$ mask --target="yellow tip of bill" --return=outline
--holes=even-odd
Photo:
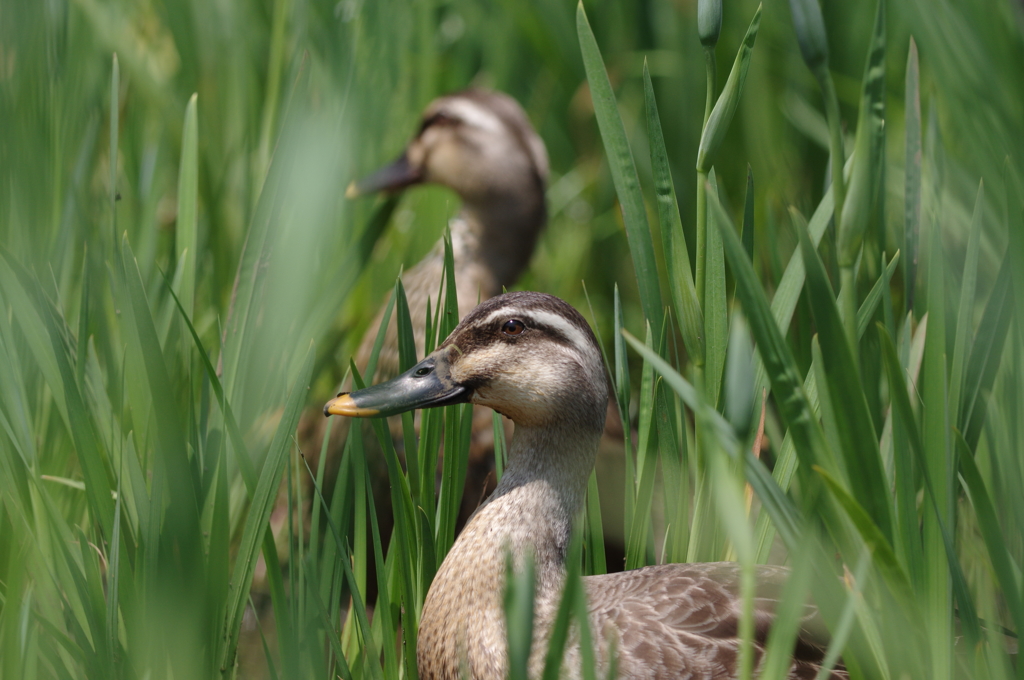
[[[377,415],[379,411],[375,409],[363,408],[357,406],[355,402],[348,393],[342,393],[327,403],[324,408],[324,416],[337,415],[353,417],[368,417]]]

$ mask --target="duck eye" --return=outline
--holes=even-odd
[[[504,334],[511,336],[517,336],[523,333],[526,327],[522,321],[517,319],[510,319],[503,324],[501,329]]]
[[[414,375],[418,377],[422,377],[427,375],[433,370],[429,367],[424,366],[415,371]]]

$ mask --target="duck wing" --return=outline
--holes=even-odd
[[[584,578],[592,623],[604,652],[609,638],[614,639],[620,678],[699,678],[709,680],[735,678],[738,670],[739,637],[738,631],[742,608],[739,567],[735,562],[658,565],[630,571]],[[766,641],[788,572],[785,567],[757,566],[754,612],[755,669],[761,663]],[[814,678],[818,672],[829,638],[816,607],[806,604],[789,674],[790,679]],[[849,675],[841,666],[829,675],[832,680],[845,680]]]

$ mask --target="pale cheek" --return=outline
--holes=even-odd
[[[429,130],[424,139],[417,140],[410,144],[406,151],[406,156],[410,166],[422,168],[426,158],[426,142],[430,140],[425,138],[429,136]]]
[[[429,165],[425,168],[428,180],[451,186],[459,184],[457,179],[466,173],[460,155],[454,152],[449,144],[443,144],[434,148],[429,158]]]
[[[536,364],[529,366],[521,366],[517,368],[516,383],[512,384],[499,375],[486,386],[477,390],[473,399],[474,403],[498,408],[501,412],[521,425],[537,425],[547,421],[557,412],[558,404],[562,401],[559,396],[563,386],[558,373],[550,364]]]

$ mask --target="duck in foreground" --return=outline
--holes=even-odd
[[[417,657],[420,678],[456,679],[467,675],[476,680],[503,680],[509,672],[502,596],[506,579],[506,555],[517,569],[532,555],[536,566],[535,633],[530,662],[531,677],[540,674],[566,574],[565,560],[574,520],[581,509],[605,419],[608,390],[599,346],[586,320],[566,302],[544,293],[518,292],[497,296],[477,306],[435,352],[393,380],[330,400],[324,414],[363,417],[388,416],[414,409],[469,402],[493,408],[515,422],[505,473],[498,486],[461,532],[429,588],[420,623]],[[734,678],[738,669],[739,572],[733,563],[661,565],[620,573],[583,578],[601,677],[606,674],[613,645],[620,678]],[[812,613],[805,618],[788,677],[813,678],[817,674],[826,638]],[[759,660],[786,569],[762,566],[755,606],[757,656]],[[579,642],[565,654],[563,672],[572,678],[580,674]],[[842,669],[828,677],[847,678]]]

